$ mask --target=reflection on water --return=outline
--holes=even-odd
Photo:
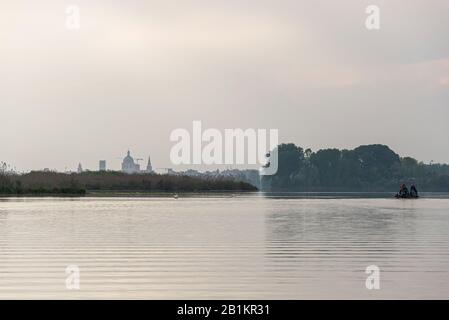
[[[59,198],[0,199],[0,298],[143,298],[148,299],[171,298],[237,298],[297,299],[305,298],[449,298],[449,199],[439,196],[432,199],[404,200],[348,197],[328,198],[309,198],[280,195],[266,197],[254,195],[229,197],[131,198],[98,198],[64,199]],[[65,268],[69,265],[77,265],[81,271],[80,290],[67,290]],[[373,264],[379,266],[381,290],[367,290],[365,268]]]

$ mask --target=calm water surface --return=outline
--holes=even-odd
[[[0,198],[0,298],[121,298],[146,299],[181,298],[240,299],[367,298],[442,298],[449,299],[449,200],[444,197],[414,200],[335,198],[319,198],[311,199],[288,197],[238,196],[231,197],[129,198],[89,198],[73,199],[51,198]],[[77,265],[80,269],[81,290],[67,290],[65,269],[69,265]],[[365,268],[373,264],[380,267],[380,290],[367,290]]]

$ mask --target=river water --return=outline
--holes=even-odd
[[[424,298],[449,299],[449,199],[443,196],[416,200],[399,200],[382,198],[266,196],[254,195],[178,197],[90,198],[0,198],[0,298],[35,298],[210,299],[356,299]],[[379,269],[379,290],[366,288],[366,267],[375,264]],[[79,270],[79,291],[75,286]]]

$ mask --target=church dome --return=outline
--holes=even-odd
[[[140,171],[139,167],[134,161],[130,154],[130,151],[128,150],[127,154],[124,158],[122,164],[122,171],[128,173],[134,173]]]
[[[130,151],[128,151],[126,156],[124,157],[123,162],[125,164],[133,164],[134,166],[134,160],[130,155]]]

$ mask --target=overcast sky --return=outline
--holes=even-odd
[[[33,1],[16,0],[2,3],[0,14],[0,158],[22,170],[49,168],[75,169],[79,161],[86,168],[97,169],[99,159],[107,159],[109,167],[117,168],[129,147],[136,157],[146,158],[151,154],[154,167],[172,167],[168,154],[173,144],[169,139],[170,132],[178,127],[191,130],[192,120],[202,120],[204,128],[279,128],[280,140],[315,149],[331,147],[352,148],[362,144],[383,143],[403,156],[408,155],[424,161],[449,162],[449,1],[437,0],[342,0],[338,1],[262,0],[203,0],[118,1],[113,0]],[[373,31],[365,29],[366,7],[372,3],[381,8],[381,29]],[[81,28],[75,31],[66,29],[66,7],[73,4],[79,6],[81,13]]]

